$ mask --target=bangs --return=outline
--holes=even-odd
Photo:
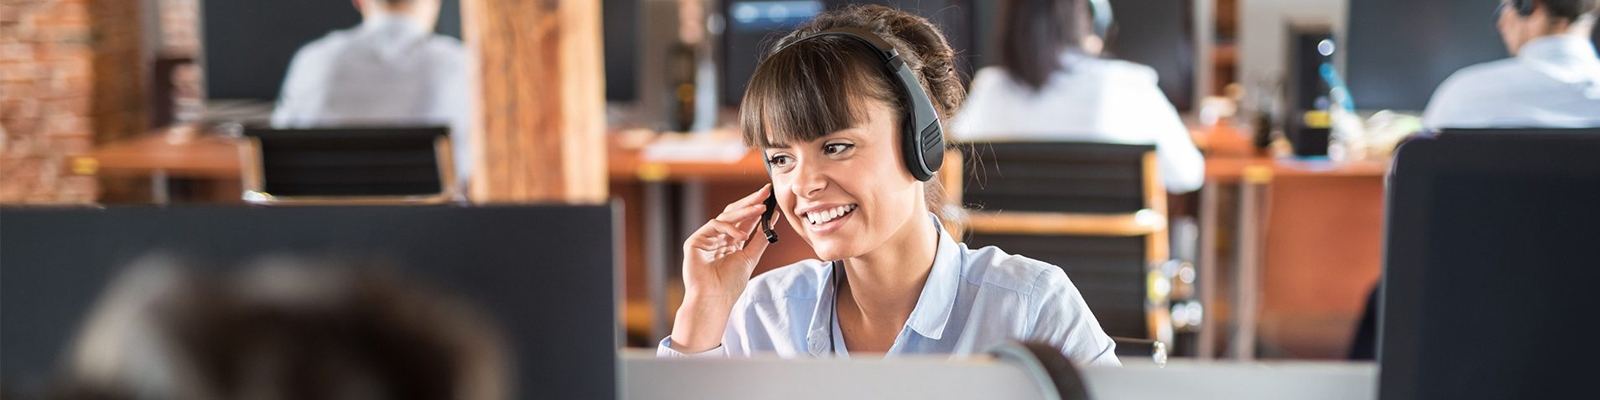
[[[885,102],[892,109],[901,110],[900,99],[893,94],[877,55],[851,39],[825,37],[806,40],[769,56],[755,70],[745,92],[739,110],[745,145],[760,148],[782,147],[812,141],[837,131],[856,127],[867,119],[861,100],[873,99]]]

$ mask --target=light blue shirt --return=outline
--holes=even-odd
[[[954,241],[941,227],[934,263],[915,307],[887,354],[948,354],[956,358],[980,353],[1012,339],[1050,343],[1079,365],[1119,365],[1112,340],[1105,334],[1079,293],[1062,270],[1053,265],[1003,251],[993,246],[974,250]],[[783,357],[849,355],[836,322],[833,263],[813,259],[782,267],[753,278],[734,306],[720,347],[694,356],[746,356],[754,354],[775,354]],[[673,349],[669,337],[658,345],[658,356],[685,356]]]
[[[1423,116],[1425,126],[1434,129],[1459,128],[1577,128],[1600,127],[1600,58],[1588,37],[1567,34],[1537,38],[1524,44],[1516,57],[1471,66],[1457,71],[1444,81],[1434,93]]]

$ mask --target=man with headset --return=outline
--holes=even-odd
[[[1589,36],[1594,28],[1600,0],[1502,0],[1497,13],[1497,26],[1513,58],[1484,63],[1459,70],[1443,82],[1434,94],[1424,114],[1424,123],[1431,129],[1460,128],[1571,128],[1600,127],[1600,59]]]

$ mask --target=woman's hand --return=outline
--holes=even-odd
[[[771,193],[769,184],[752,194],[728,205],[722,213],[695,231],[684,244],[683,276],[685,285],[685,299],[677,315],[671,338],[674,349],[684,353],[702,352],[719,346],[732,307],[747,285],[756,266],[768,244],[764,237],[753,237],[759,220],[766,207],[763,203]]]

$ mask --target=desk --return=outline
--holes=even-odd
[[[1261,357],[1342,358],[1366,296],[1381,271],[1384,178],[1389,170],[1389,160],[1339,163],[1213,152],[1207,159],[1206,182],[1201,191],[1199,285],[1208,318],[1200,333],[1198,353],[1205,357],[1218,355],[1245,360]],[[1229,130],[1216,130],[1217,135],[1229,134]]]
[[[185,178],[224,182],[218,192],[238,197],[241,165],[238,139],[219,135],[204,135],[180,139],[164,128],[143,135],[97,147],[87,154],[69,158],[69,169],[76,174],[137,177],[149,177],[151,182],[151,193],[155,203],[164,204],[170,202],[170,179]]]

